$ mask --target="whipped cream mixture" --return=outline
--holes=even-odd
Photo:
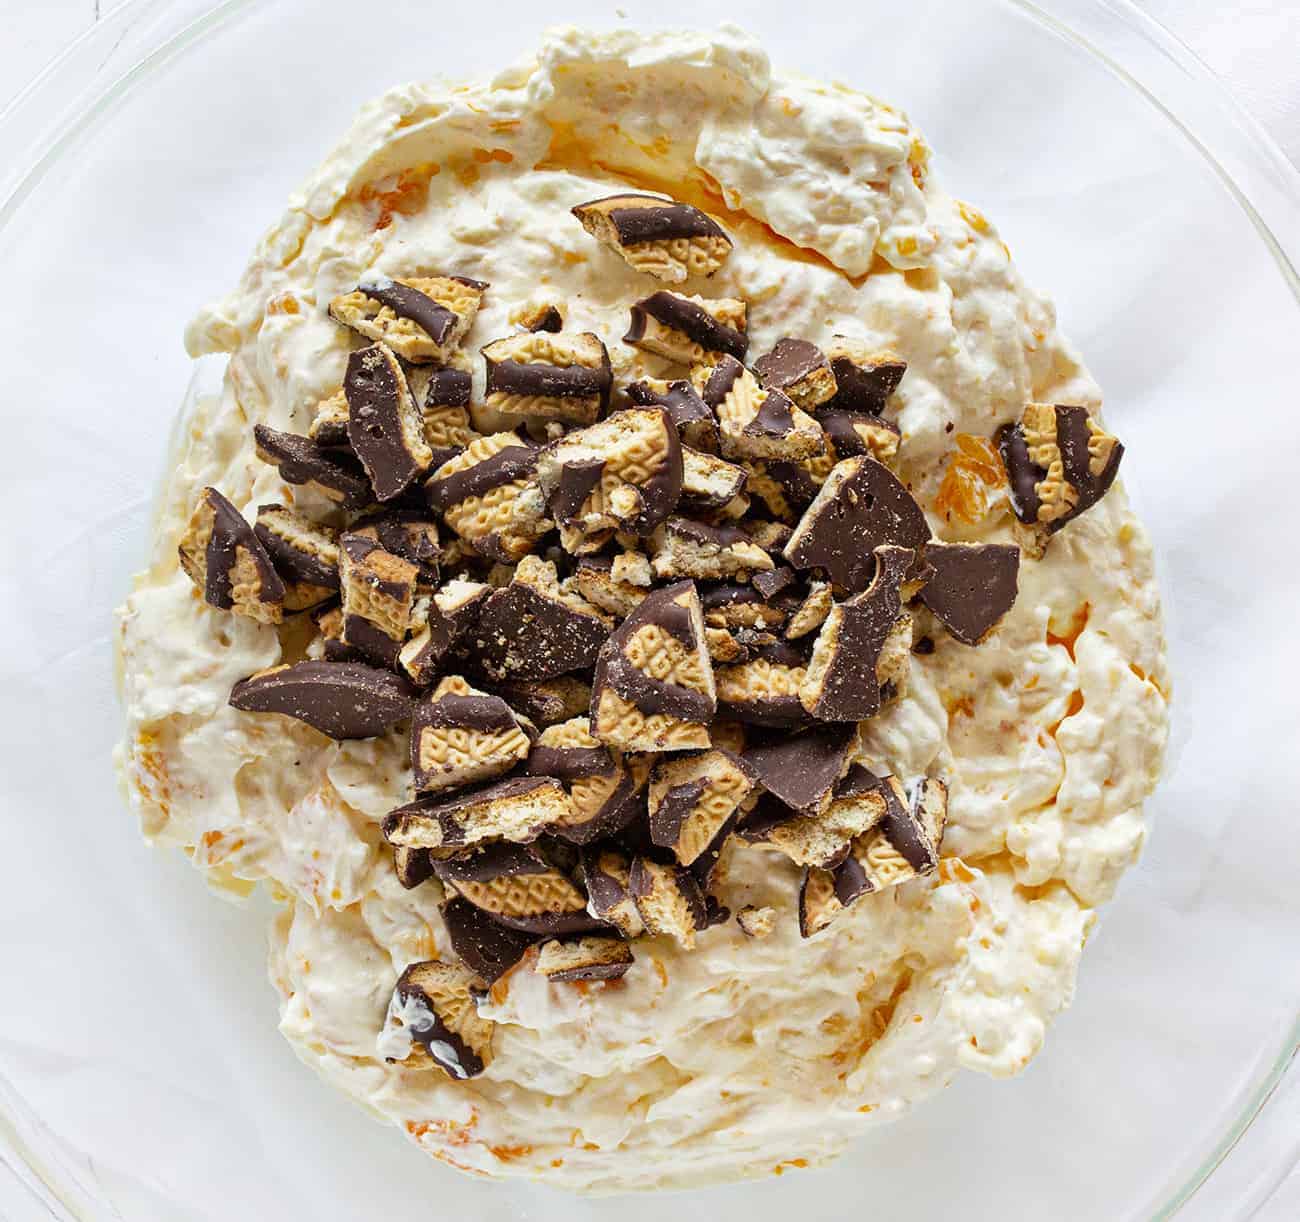
[[[406,964],[448,952],[436,881],[407,892],[397,882],[379,821],[410,796],[404,737],[335,743],[295,720],[242,714],[226,704],[233,683],[259,669],[302,656],[312,625],[265,626],[210,608],[177,563],[176,545],[196,496],[211,483],[247,512],[274,500],[326,517],[330,506],[254,457],[253,423],[304,433],[316,403],[339,388],[350,344],[325,307],[365,277],[451,272],[492,283],[466,351],[512,331],[511,314],[531,302],[562,301],[568,329],[602,335],[619,385],[668,366],[619,342],[628,303],[655,287],[584,233],[568,209],[619,189],[660,190],[717,216],[737,245],[725,268],[695,292],[748,299],[753,353],[790,334],[818,342],[843,333],[901,353],[909,369],[887,413],[903,430],[899,468],[941,539],[1013,541],[1004,477],[988,439],[1029,401],[1099,405],[1100,392],[1056,328],[1051,304],[1024,286],[991,222],[933,181],[926,144],[900,111],[855,91],[773,73],[761,48],[741,33],[598,36],[562,28],[530,59],[483,85],[403,85],[368,106],[262,242],[235,292],[199,313],[186,333],[190,352],[229,354],[224,391],[192,415],[161,503],[154,557],[119,615],[127,733],[120,760],[126,789],[151,841],[183,847],[216,884],[239,892],[264,879],[284,905],[272,932],[271,976],[282,997],[281,1028],[303,1060],[448,1164],[487,1175],[531,1177],[582,1191],[694,1185],[825,1162],[870,1125],[892,1119],[969,1068],[1000,1077],[1024,1069],[1072,993],[1080,953],[1100,905],[1143,846],[1142,803],[1158,779],[1166,733],[1167,673],[1151,551],[1120,487],[1053,539],[1043,560],[1023,559],[1018,603],[987,644],[971,650],[939,633],[934,654],[913,657],[906,695],[864,727],[861,760],[883,774],[944,776],[952,793],[940,871],[862,900],[819,936],[801,940],[794,914],[799,872],[782,857],[731,839],[712,888],[731,909],[770,904],[779,915],[770,937],[747,939],[734,920],[707,932],[690,954],[665,938],[640,943],[626,978],[607,984],[550,984],[523,964],[496,984],[482,1012],[498,1023],[492,1064],[471,1082],[387,1064],[381,1036],[395,981]]]

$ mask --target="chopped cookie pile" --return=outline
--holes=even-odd
[[[244,677],[229,695],[237,710],[293,717],[336,739],[367,738],[410,727],[411,799],[382,825],[404,887],[439,880],[455,961],[411,965],[394,991],[388,1023],[409,1037],[403,1065],[471,1078],[490,1063],[493,1025],[476,1008],[489,987],[526,956],[548,981],[613,981],[628,972],[636,938],[667,936],[686,949],[731,913],[709,887],[724,844],[783,855],[804,870],[796,911],[804,938],[826,929],[846,907],[939,867],[948,794],[941,778],[877,776],[858,759],[858,727],[905,691],[911,658],[940,630],[972,648],[992,634],[1017,597],[1019,547],[940,541],[893,466],[906,438],[882,415],[907,368],[900,356],[839,337],[823,347],[789,336],[748,365],[747,303],[661,289],[632,302],[624,341],[677,365],[670,377],[615,385],[606,346],[596,334],[567,332],[561,307],[520,308],[518,332],[483,343],[486,406],[515,426],[484,436],[471,427],[472,380],[463,347],[489,284],[431,270],[402,278],[370,276],[330,304],[330,316],[365,339],[304,437],[256,426],[256,452],[290,485],[310,487],[334,505],[333,521],[317,522],[286,504],[259,505],[254,526],[214,487],[204,490],[180,545],[181,563],[210,605],[268,624],[310,614],[317,630],[304,659]],[[1123,449],[1083,407],[1031,403],[996,435],[1025,552],[1040,556],[1055,532],[1096,503],[1113,483]],[[733,243],[711,216],[668,198],[622,193],[572,209],[585,230],[636,269],[673,286],[720,269]],[[772,935],[776,911],[745,907],[735,919],[751,939]]]

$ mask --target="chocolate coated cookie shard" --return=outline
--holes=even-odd
[[[438,848],[468,846],[489,839],[532,841],[552,824],[564,820],[569,812],[568,799],[558,781],[547,777],[514,777],[448,796],[425,797],[392,811],[383,822],[383,834],[390,844],[419,848]]]
[[[396,847],[393,851],[394,871],[402,887],[409,890],[419,886],[433,876],[432,859],[429,850],[404,847]]]
[[[754,725],[781,728],[797,727],[810,720],[799,698],[799,690],[805,679],[807,663],[803,655],[786,645],[783,650],[765,649],[744,663],[719,668],[716,673],[717,694],[720,711],[738,721]]]
[[[879,462],[864,456],[847,459],[836,465],[800,521],[783,553],[796,569],[823,568],[834,583],[854,591],[865,590],[875,574],[875,549],[887,545],[918,549],[931,537],[924,513],[895,475]]]
[[[615,928],[627,938],[637,938],[646,931],[630,890],[631,861],[622,851],[606,845],[594,845],[583,849],[580,858],[580,873],[588,895],[588,911],[596,919]]]
[[[649,562],[641,553],[625,552],[618,556],[595,556],[581,558],[572,578],[582,596],[594,605],[618,618],[624,618],[634,610],[649,591],[653,578]],[[635,563],[627,564],[618,563],[625,557],[635,558]]]
[[[735,501],[746,488],[747,472],[742,466],[730,463],[714,455],[686,447],[682,447],[683,473],[682,494],[686,511],[720,509]]]
[[[866,455],[887,464],[896,459],[901,441],[901,432],[896,424],[877,416],[849,412],[829,406],[814,410],[813,415],[825,433],[838,459]]]
[[[639,536],[648,535],[672,512],[682,492],[683,475],[682,454],[677,431],[665,411],[658,408],[635,408],[620,411],[593,425],[571,432],[544,448],[538,456],[537,473],[552,517],[562,525],[575,527],[588,534],[607,529],[623,529]]]
[[[822,453],[826,445],[821,426],[780,390],[763,388],[754,374],[732,356],[724,355],[697,364],[690,376],[701,397],[718,417],[722,455],[732,458],[800,460]]]
[[[243,711],[282,713],[301,721],[337,740],[379,736],[410,715],[415,694],[407,683],[390,672],[358,663],[317,661],[306,661],[262,670],[236,684],[231,692],[230,705]]]
[[[925,550],[925,560],[932,570],[918,597],[920,602],[930,610],[954,638],[964,644],[973,646],[981,643],[1011,608],[1017,595],[1020,551],[1014,544],[930,543]]]
[[[292,612],[314,608],[333,597],[339,589],[339,552],[336,531],[327,526],[315,523],[280,504],[259,505],[254,530],[285,584],[284,608]]]
[[[415,703],[411,721],[411,760],[417,793],[434,793],[484,781],[506,773],[527,757],[531,743],[522,723],[504,699],[473,689],[461,676],[448,676],[425,698]]]
[[[392,500],[428,471],[434,457],[425,437],[422,417],[411,394],[402,368],[394,353],[381,343],[350,354],[343,387],[348,404],[348,437],[353,451],[363,464],[378,501]]]
[[[912,549],[888,546],[875,549],[876,574],[869,588],[833,606],[821,628],[799,693],[801,702],[810,715],[824,721],[857,722],[875,715],[880,709],[887,684],[897,693],[906,675],[911,649],[911,617],[903,610],[901,586],[915,558]]]
[[[629,384],[626,389],[629,400],[640,406],[657,406],[666,411],[676,427],[683,442],[697,449],[712,452],[717,446],[717,421],[711,408],[706,404],[688,379],[668,380],[646,378]]]
[[[552,526],[545,516],[544,498],[536,479],[537,449],[524,444],[514,432],[503,432],[477,438],[460,453],[440,466],[424,486],[429,507],[442,513],[446,524],[483,556],[509,564],[521,559]]]
[[[348,534],[374,540],[381,548],[419,567],[421,581],[436,582],[441,551],[437,524],[427,513],[408,509],[390,509],[385,511],[359,519],[349,527]]]
[[[703,891],[690,871],[679,866],[662,865],[648,858],[639,857],[633,862],[630,873],[630,891],[642,921],[648,934],[672,936],[685,950],[694,949],[696,935],[708,927],[708,914]]]
[[[807,593],[786,624],[784,634],[787,640],[794,640],[804,636],[821,626],[832,608],[834,601],[831,587],[828,582],[814,581],[809,583]]]
[[[524,769],[530,774],[553,776],[563,784],[570,800],[571,813],[549,829],[550,833],[571,844],[586,844],[615,834],[645,813],[645,788],[650,766],[644,760],[612,751],[592,735],[588,717],[580,716],[548,727],[537,737]]]
[[[746,906],[738,911],[736,915],[737,923],[745,935],[755,939],[768,937],[775,930],[776,910],[769,906]]]
[[[434,862],[434,870],[445,886],[497,921],[511,928],[547,935],[583,932],[600,926],[586,910],[586,898],[570,879],[533,847],[498,842]]]
[[[741,528],[730,526],[717,526],[684,517],[672,517],[651,538],[655,576],[663,579],[684,578],[710,579],[747,578],[750,573],[774,569],[774,562],[767,552],[756,545]]]
[[[836,380],[836,393],[829,406],[849,412],[879,416],[901,381],[907,367],[906,362],[891,350],[875,348],[862,341],[836,335],[825,350]]]
[[[376,498],[361,463],[347,451],[328,449],[309,438],[276,430],[258,423],[253,429],[258,457],[268,464],[275,466],[286,483],[307,488],[326,498],[342,509],[353,510],[364,508]]]
[[[685,365],[713,360],[724,354],[743,361],[748,347],[746,302],[738,299],[724,298],[711,300],[662,290],[632,305],[629,328],[623,339],[625,343]]]
[[[512,314],[511,321],[529,332],[538,332],[557,333],[563,330],[564,320],[562,312],[555,304],[546,302],[528,304]]]
[[[732,243],[720,226],[709,216],[693,206],[652,195],[627,193],[590,201],[572,208],[572,213],[597,240],[620,255],[630,267],[669,283],[681,283],[692,275],[709,276],[718,270],[730,252]]]
[[[558,583],[555,565],[530,555],[521,560],[508,585],[492,593],[482,607],[474,640],[476,658],[490,677],[497,680],[543,680],[593,665],[612,624],[611,618],[576,593]]]
[[[511,928],[500,923],[457,894],[442,905],[441,911],[452,949],[461,961],[483,985],[490,986],[513,967],[539,939],[541,935]],[[395,854],[405,851],[397,848]]]
[[[345,392],[341,388],[333,394],[321,400],[315,407],[312,421],[308,428],[308,437],[322,446],[344,446],[348,444],[347,428],[348,416],[348,407]]]
[[[404,641],[414,625],[413,615],[419,591],[420,571],[418,566],[385,550],[371,537],[346,532],[340,537],[339,548],[342,607],[342,641],[378,665],[395,666]]]
[[[602,341],[593,332],[580,334],[534,332],[511,335],[491,342],[480,349],[486,364],[486,405],[489,409],[539,422],[554,421],[578,425],[592,423],[608,408],[612,379],[608,354]]]
[[[819,867],[811,867],[805,871],[799,892],[798,903],[799,928],[802,937],[809,938],[827,928],[843,910],[843,905],[836,894],[834,874],[829,870]]]
[[[608,639],[600,651],[593,680],[591,722],[596,738],[620,749],[655,752],[709,747],[708,725],[716,710],[716,695],[698,595],[692,582],[685,581],[651,592]]]
[[[178,546],[180,564],[211,606],[239,614],[263,623],[279,623],[282,619],[286,593],[285,586],[263,544],[234,505],[213,487],[206,487],[200,497]]]
[[[443,275],[393,278],[375,272],[361,280],[356,290],[332,299],[329,309],[331,317],[369,339],[384,342],[395,354],[412,363],[446,363],[463,341],[474,320],[488,285],[470,278]]]
[[[671,850],[681,865],[690,866],[710,847],[715,838],[756,784],[755,774],[743,760],[727,751],[711,750],[697,754],[663,759],[654,766],[649,783],[649,826],[652,843]]]
[[[1114,481],[1125,448],[1115,437],[1105,432],[1085,407],[1031,403],[1025,406],[1020,422],[1000,428],[997,441],[1011,487],[1011,503],[1018,520],[1034,529],[1040,551],[1050,536],[1093,506],[1105,495]]]
[[[540,948],[533,970],[554,983],[619,979],[626,974],[633,962],[633,953],[623,938],[587,935],[546,941]]]
[[[479,1075],[490,1062],[494,1023],[479,1016],[472,992],[478,981],[460,964],[429,961],[409,965],[398,980],[390,1005],[380,1048],[385,1048],[402,1039],[409,1040],[409,1050],[404,1057],[386,1056],[388,1062],[399,1062],[407,1069],[441,1068],[451,1079],[464,1080]]]
[[[848,856],[835,869],[835,889],[842,905],[847,906],[863,895],[884,889],[936,870],[947,816],[947,787],[936,778],[924,778],[917,786],[910,805],[898,777],[884,777],[878,789],[886,804],[886,814],[873,828],[855,838]]]
[[[779,340],[772,350],[754,362],[753,370],[765,388],[782,392],[799,407],[807,411],[830,400],[836,393],[837,385],[829,360],[813,343],[792,337]]]

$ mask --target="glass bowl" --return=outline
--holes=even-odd
[[[1107,392],[1107,416],[1128,447],[1127,484],[1158,546],[1176,683],[1175,740],[1166,781],[1150,806],[1152,839],[1083,957],[1077,999],[1026,1074],[1007,1084],[966,1076],[939,1098],[863,1141],[830,1171],[617,1205],[459,1178],[369,1119],[295,1061],[276,1032],[276,1001],[263,967],[267,900],[234,906],[205,891],[184,859],[149,851],[117,799],[109,755],[120,728],[113,684],[111,613],[146,554],[153,496],[181,395],[214,373],[187,360],[179,339],[192,310],[232,286],[261,231],[367,98],[406,78],[489,73],[527,50],[555,20],[605,26],[640,16],[592,3],[462,10],[412,2],[132,0],[108,16],[0,115],[0,261],[7,279],[0,315],[8,340],[1,411],[12,446],[3,488],[3,819],[0,846],[11,878],[0,921],[5,960],[0,1033],[0,1201],[60,1218],[426,1218],[433,1208],[485,1219],[656,1218],[663,1208],[712,1219],[873,1216],[921,1219],[1237,1219],[1255,1215],[1298,1157],[1300,1092],[1285,1070],[1296,1049],[1300,987],[1295,810],[1300,781],[1295,484],[1300,193],[1296,173],[1181,46],[1120,0],[820,3],[747,5],[742,16],[781,66],[858,85],[904,106],[933,143],[940,180],[995,218],[1029,280],[1055,296],[1063,324]],[[648,25],[710,25],[736,11],[666,0]]]

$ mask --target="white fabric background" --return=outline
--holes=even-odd
[[[1226,82],[1233,93],[1263,125],[1295,164],[1300,165],[1300,19],[1300,0],[1145,0],[1144,8],[1181,39]],[[99,19],[101,10],[111,10],[116,0],[0,0],[0,110],[65,46]],[[1259,1222],[1300,1218],[1300,1169],[1295,1171],[1260,1217]],[[20,1192],[0,1164],[0,1217],[17,1221],[31,1217],[31,1200]],[[1300,1091],[1300,1082],[1292,1081],[1286,1092]]]

